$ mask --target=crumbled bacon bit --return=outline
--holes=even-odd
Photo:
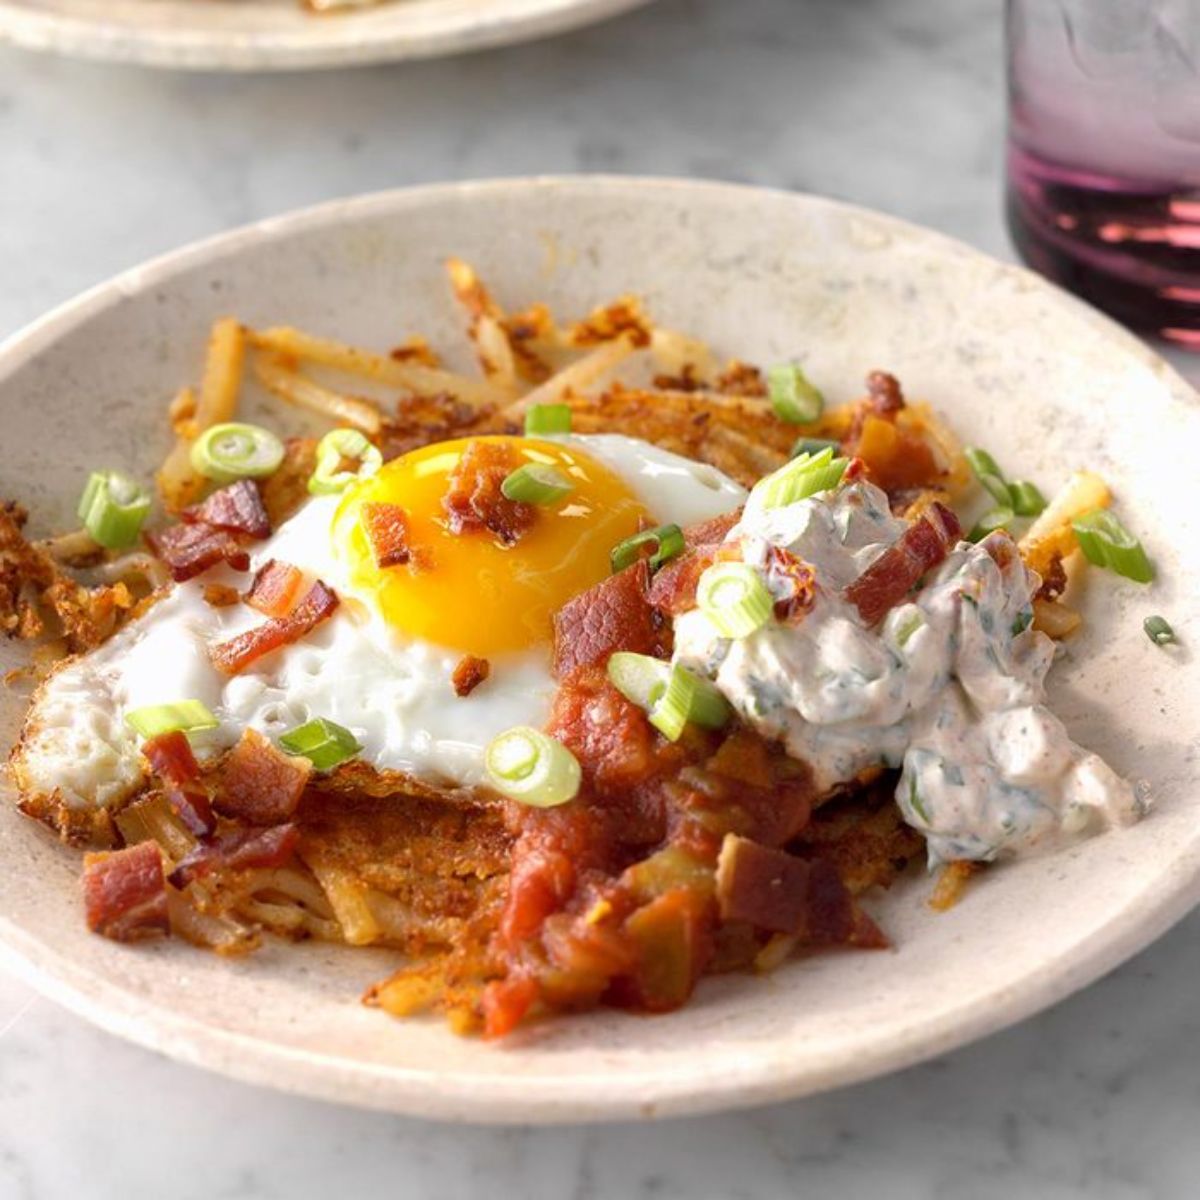
[[[846,599],[857,607],[862,618],[869,625],[875,625],[894,605],[899,604],[926,572],[942,561],[961,535],[961,527],[955,513],[939,502],[934,502],[921,519],[908,527],[897,542],[887,550],[856,580],[847,587],[843,593]]]
[[[141,749],[151,768],[164,785],[164,797],[176,816],[195,837],[206,837],[214,831],[216,823],[207,791],[200,781],[200,769],[185,734],[177,730],[147,740]]]
[[[191,834],[199,838],[209,837],[216,829],[216,820],[207,791],[201,785],[193,783],[177,787],[169,787],[165,789],[164,796],[168,804],[176,816]]]
[[[385,569],[408,563],[411,557],[408,535],[408,524],[406,512],[400,505],[378,502],[363,503],[361,519],[378,568]]]
[[[203,589],[203,597],[206,603],[215,608],[231,607],[240,601],[241,596],[237,589],[227,585],[215,583],[206,583]]]
[[[215,870],[244,870],[256,868],[274,868],[286,865],[293,855],[299,840],[298,828],[293,824],[287,823],[260,830],[238,830],[201,845],[179,862],[168,878],[173,887],[181,888]]]
[[[452,675],[452,682],[456,696],[465,697],[488,678],[490,673],[490,664],[487,659],[468,654],[462,657],[456,665]]]
[[[145,740],[141,752],[156,775],[166,783],[179,786],[200,778],[200,769],[187,738],[183,732],[176,730]]]
[[[810,564],[780,546],[769,546],[766,559],[766,574],[773,584],[772,593],[785,592],[775,601],[774,614],[780,622],[797,623],[811,608],[815,600],[815,572]]]
[[[291,564],[271,559],[258,570],[249,589],[244,596],[245,603],[270,617],[283,617],[293,608],[303,582],[303,574],[300,569]]]
[[[724,921],[745,921],[761,929],[794,935],[805,945],[854,945],[867,948],[885,948],[889,942],[871,919],[858,908],[834,867],[824,859],[805,860],[734,834],[726,834],[718,861],[716,880],[718,905]]]
[[[248,536],[259,540],[270,537],[272,526],[257,485],[252,479],[241,479],[214,492],[199,505],[186,508],[179,514],[183,522],[189,524],[203,524]]]
[[[83,880],[86,920],[90,930],[116,941],[129,942],[167,935],[169,931],[167,896],[160,849],[154,841],[147,841],[118,851],[89,854],[85,856]]]
[[[183,582],[196,576],[218,563],[224,563],[236,570],[243,571],[249,569],[250,557],[245,547],[229,531],[198,523],[174,525],[146,536],[151,549],[167,566],[175,582]]]
[[[653,777],[661,765],[656,750],[656,736],[643,709],[631,702],[610,684],[601,665],[578,670],[561,684],[556,694],[547,732],[571,750],[581,765],[587,786],[603,793],[627,791]]]
[[[580,667],[605,663],[612,653],[623,650],[653,655],[662,649],[664,634],[661,619],[648,600],[649,566],[642,559],[568,601],[554,616],[554,672],[560,679]]]
[[[1043,574],[1042,582],[1036,594],[1036,598],[1047,601],[1053,601],[1058,599],[1066,589],[1068,581],[1061,553],[1055,553],[1052,557]]]
[[[878,415],[890,418],[905,407],[905,402],[899,381],[891,374],[883,371],[875,370],[868,374],[866,381],[870,405]]]
[[[511,446],[501,443],[471,440],[449,478],[449,488],[443,500],[451,531],[457,533],[485,528],[499,537],[507,545],[514,544],[536,519],[536,507],[508,499],[502,494],[501,484],[517,465]]]
[[[287,755],[261,734],[247,728],[237,744],[225,755],[216,771],[214,805],[220,813],[257,825],[275,825],[290,818],[297,807],[312,770],[310,760]]]
[[[740,509],[690,526],[683,531],[688,551],[669,562],[656,573],[649,589],[648,598],[652,607],[670,616],[677,616],[696,607],[696,592],[700,575],[720,557],[737,554],[736,544],[731,544],[729,549],[724,549],[724,538],[742,517]]]
[[[228,675],[236,674],[265,655],[285,645],[296,642],[332,614],[339,604],[337,594],[318,579],[297,606],[285,616],[273,618],[227,641],[210,648],[210,659],[219,670]]]

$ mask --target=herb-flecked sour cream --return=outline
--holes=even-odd
[[[782,740],[791,755],[808,763],[821,790],[850,780],[865,769],[882,765],[902,768],[895,796],[905,819],[927,838],[930,861],[988,860],[1093,827],[1130,823],[1144,807],[1132,787],[1096,755],[1073,743],[1061,721],[1046,707],[1044,681],[1055,652],[1051,638],[1031,628],[1031,597],[1039,582],[1014,553],[1002,568],[984,546],[960,542],[909,598],[872,629],[841,595],[908,527],[891,514],[885,493],[861,480],[799,502],[768,509],[754,492],[727,540],[741,542],[744,561],[759,570],[771,593],[782,598],[787,583],[774,573],[770,548],[778,547],[805,561],[816,574],[813,606],[796,622],[770,622],[742,640],[723,639],[699,609],[683,614],[675,622],[675,661],[712,679],[744,719],[766,736]]]

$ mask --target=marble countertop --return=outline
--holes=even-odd
[[[328,197],[416,182],[571,170],[705,176],[822,192],[894,212],[1009,258],[1000,205],[1001,132],[1000,0],[664,0],[637,14],[554,41],[446,62],[278,77],[181,76],[85,65],[0,51],[0,337],[110,273],[202,235]],[[642,1126],[539,1130],[442,1127],[275,1095],[173,1064],[95,1030],[0,972],[0,1200],[170,1196],[219,1200],[330,1195],[547,1200],[821,1197],[1078,1197],[1106,1200],[1193,1196],[1200,1167],[1200,1007],[1200,913],[1122,969],[1046,1014],[977,1045],[889,1078],[805,1101],[746,1113]]]

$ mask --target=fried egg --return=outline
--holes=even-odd
[[[350,729],[362,745],[361,758],[379,771],[397,771],[442,784],[473,785],[482,779],[483,750],[494,735],[516,724],[544,725],[556,685],[551,672],[552,615],[562,604],[607,576],[611,547],[647,523],[688,525],[730,511],[745,500],[745,491],[722,473],[632,437],[604,435],[504,439],[518,461],[554,466],[575,485],[568,497],[541,510],[532,527],[512,546],[484,531],[451,533],[441,501],[468,440],[438,443],[399,457],[340,495],[315,497],[252,551],[251,573],[272,559],[298,566],[309,583],[320,577],[342,600],[332,617],[298,642],[270,653],[236,676],[226,677],[210,663],[209,648],[267,619],[246,604],[215,608],[203,598],[206,583],[246,588],[251,575],[220,567],[179,585],[101,647],[60,667],[37,692],[13,764],[23,791],[78,809],[116,805],[144,782],[138,739],[123,719],[133,709],[194,698],[206,704],[220,725],[192,736],[197,755],[214,755],[235,742],[247,726],[274,737],[319,716]],[[362,506],[370,502],[398,503],[406,512],[410,544],[425,551],[426,568],[377,568],[361,523]],[[450,675],[466,652],[489,659],[490,677],[464,698],[455,694]]]

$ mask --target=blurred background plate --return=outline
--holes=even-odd
[[[530,1026],[500,1046],[454,1036],[437,1020],[391,1021],[357,1001],[395,956],[331,945],[271,945],[243,960],[224,960],[176,941],[130,948],[88,934],[78,898],[79,856],[0,802],[0,958],[60,1002],[115,1033],[192,1063],[288,1091],[445,1120],[548,1123],[710,1111],[812,1093],[920,1061],[1015,1022],[1084,986],[1155,938],[1200,898],[1200,682],[1185,644],[1169,655],[1145,638],[1141,618],[1159,610],[1181,631],[1200,629],[1200,520],[1191,473],[1164,466],[1200,461],[1200,407],[1192,390],[1136,338],[1036,276],[896,219],[811,196],[693,182],[578,177],[425,187],[327,204],[201,243],[113,279],[0,345],[0,480],[31,509],[35,534],[70,525],[81,482],[98,463],[150,474],[169,446],[165,401],[198,371],[209,322],[229,312],[252,324],[288,323],[381,349],[418,330],[465,370],[471,354],[443,273],[446,255],[466,257],[511,311],[541,300],[568,317],[629,290],[642,296],[657,321],[704,338],[718,354],[768,363],[803,351],[806,370],[834,404],[859,395],[868,369],[894,370],[911,396],[928,399],[962,436],[1051,493],[1076,466],[1103,472],[1161,572],[1152,590],[1106,575],[1092,579],[1083,601],[1086,624],[1051,677],[1053,704],[1074,735],[1132,778],[1152,781],[1156,810],[1137,826],[986,872],[950,913],[929,911],[930,880],[917,871],[868,904],[894,942],[894,950],[798,959],[765,979],[733,974],[706,980],[684,1011],[650,1019],[607,1010]],[[0,746],[15,738],[25,704],[18,692],[0,690]],[[22,662],[27,651],[0,643],[0,673]],[[247,413],[266,399],[250,390]]]
[[[392,0],[354,10],[324,14],[309,12],[296,0],[0,0],[0,41],[87,58],[175,68],[254,71],[312,68],[431,57],[530,40],[575,28],[641,6],[649,0]]]

